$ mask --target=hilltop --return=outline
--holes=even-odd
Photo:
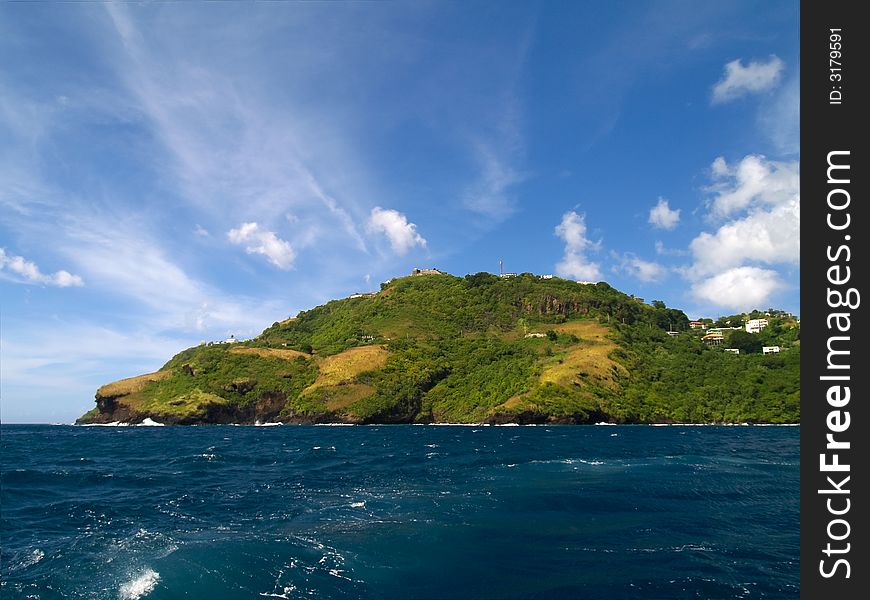
[[[352,423],[505,422],[535,423],[648,422],[799,422],[799,324],[775,317],[758,335],[726,330],[724,340],[742,344],[740,355],[701,342],[705,332],[691,329],[686,314],[656,301],[651,306],[602,282],[590,284],[528,274],[505,278],[483,273],[461,277],[426,270],[382,284],[380,291],[335,300],[268,327],[258,337],[244,342],[205,344],[182,351],[156,372],[107,384],[96,392],[96,407],[81,417],[78,423],[139,422],[146,418],[170,424],[280,422],[301,423],[342,422]],[[778,354],[760,354],[761,344],[778,347]]]

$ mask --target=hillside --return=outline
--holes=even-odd
[[[425,274],[393,279],[378,292],[330,302],[273,325],[252,340],[233,344],[205,344],[180,352],[156,372],[108,384],[96,391],[96,407],[81,417],[78,423],[139,422],[147,417],[162,423],[343,422],[353,423],[504,422],[538,423],[645,422],[799,422],[799,326],[774,320],[766,330],[746,340],[741,331],[730,332],[727,341],[744,344],[739,356],[701,343],[702,332],[690,330],[685,314],[656,301],[652,307],[605,284],[587,284],[526,274],[506,279],[483,273],[462,278],[444,274]],[[760,355],[760,343],[782,346],[780,354]]]

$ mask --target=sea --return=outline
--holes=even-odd
[[[3,425],[0,551],[0,597],[42,599],[292,599],[712,599],[797,598],[799,593],[799,427],[729,426],[208,426],[188,427]]]

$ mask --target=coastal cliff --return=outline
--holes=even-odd
[[[246,342],[205,344],[182,351],[156,372],[109,383],[96,390],[96,406],[77,421],[82,424],[153,421],[170,424],[282,422],[287,423],[418,423],[451,422],[488,423],[799,422],[799,327],[783,322],[763,334],[765,342],[778,342],[783,351],[773,357],[752,351],[738,355],[704,345],[701,332],[691,330],[685,314],[656,301],[652,307],[603,283],[589,284],[527,274],[506,279],[483,273],[462,278],[436,272],[394,279],[378,291],[331,302],[273,325]]]

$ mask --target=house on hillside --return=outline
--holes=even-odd
[[[412,276],[429,275],[440,275],[445,273],[437,269],[433,268],[430,269],[426,268],[422,269],[418,268],[414,268],[411,273]]]
[[[733,354],[738,355],[740,354],[740,350],[737,348],[725,348],[724,351]]]
[[[675,337],[680,335],[680,332],[676,331],[667,331],[667,334],[672,337]]]
[[[690,328],[694,330],[702,330],[706,328],[706,324],[704,322],[700,321],[690,321],[689,324]]]
[[[724,336],[720,333],[709,333],[700,339],[704,344],[709,345],[715,345],[717,346],[722,344],[724,340]]]
[[[551,274],[546,274],[540,276],[541,279],[550,280],[548,279],[553,279],[553,275]]]
[[[499,277],[504,279],[517,277],[519,275],[516,273],[501,273],[500,272]]]
[[[362,298],[371,298],[375,296],[377,292],[366,292],[364,293],[356,293],[352,294],[348,297],[349,299]]]
[[[745,325],[745,330],[750,333],[756,334],[768,326],[768,319],[750,319]]]
[[[546,333],[536,332],[531,332],[526,334],[524,337],[527,338],[542,338],[546,337]]]
[[[223,342],[224,343],[230,344],[237,343],[240,341],[233,336],[235,335],[231,335],[230,337]]]
[[[781,350],[779,346],[763,346],[762,349],[763,354],[779,353]]]

